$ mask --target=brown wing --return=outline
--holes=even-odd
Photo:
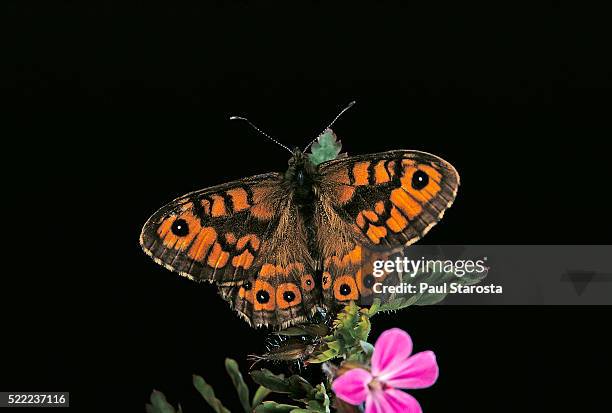
[[[304,320],[315,311],[319,297],[307,281],[313,276],[312,261],[306,249],[306,231],[295,206],[291,204],[290,192],[283,187],[281,174],[271,173],[197,191],[178,198],[154,213],[144,226],[141,234],[140,243],[145,252],[159,264],[188,278],[198,281],[211,281],[218,285],[221,294],[242,317],[254,326],[268,325],[284,326]]]
[[[323,306],[328,309],[333,310],[339,305],[343,305],[355,300],[360,305],[371,305],[374,298],[385,300],[390,294],[385,290],[374,291],[374,283],[380,283],[384,285],[397,285],[399,279],[396,273],[386,273],[382,276],[374,277],[373,272],[374,262],[380,260],[391,260],[402,256],[402,247],[397,247],[389,250],[371,249],[364,245],[353,242],[348,252],[335,254],[324,259],[322,276]]]
[[[443,216],[446,209],[451,206],[456,196],[459,184],[459,175],[449,163],[436,156],[423,152],[402,150],[335,160],[320,164],[321,181],[320,186],[321,200],[317,207],[318,228],[326,228],[325,233],[332,236],[320,236],[318,240],[323,256],[323,275],[328,274],[332,284],[328,290],[324,290],[324,300],[328,306],[333,302],[344,302],[359,298],[364,287],[362,282],[365,278],[363,256],[358,264],[354,259],[344,259],[357,249],[363,254],[361,248],[391,250],[400,246],[412,244],[425,235]]]

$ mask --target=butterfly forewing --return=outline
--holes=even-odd
[[[231,282],[247,278],[247,271],[251,269],[260,253],[263,240],[271,234],[274,219],[276,199],[274,193],[280,179],[279,174],[266,174],[190,193],[175,200],[163,207],[151,216],[143,228],[140,241],[144,251],[159,263],[180,274],[196,280],[212,280]]]

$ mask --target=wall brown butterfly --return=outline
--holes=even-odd
[[[304,151],[297,149],[292,152],[287,172],[263,174],[193,192],[176,199],[153,214],[143,227],[140,239],[141,246],[157,263],[192,280],[212,282],[217,285],[222,296],[252,326],[270,326],[281,328],[306,321],[319,310],[335,311],[338,307],[369,293],[370,275],[365,273],[362,257],[365,248],[410,245],[422,237],[439,221],[455,199],[459,184],[459,175],[452,165],[437,156],[418,151],[402,150],[334,159],[315,165]]]

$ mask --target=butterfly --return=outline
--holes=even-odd
[[[410,245],[420,239],[441,219],[456,197],[460,180],[457,172],[451,164],[432,154],[413,150],[399,150],[333,159],[317,164],[304,150],[294,149],[285,173],[267,173],[196,191],[177,198],[154,213],[143,226],[140,241],[143,250],[159,264],[192,280],[213,282],[221,295],[239,315],[254,327],[267,326],[281,328],[308,321],[318,312],[332,312],[347,304],[372,294],[373,277],[364,266],[365,252],[376,247],[393,248]],[[334,134],[328,127],[323,134]]]

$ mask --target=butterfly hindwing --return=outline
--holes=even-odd
[[[311,267],[298,262],[293,262],[286,265],[267,263],[262,266],[256,276],[254,275],[245,282],[239,285],[220,286],[220,293],[241,316],[255,326],[268,325],[283,328],[299,322],[305,322],[316,310],[321,296],[315,285],[314,271]]]
[[[376,154],[351,157],[326,162],[320,165],[321,180],[320,227],[333,229],[332,233],[344,235],[333,236],[335,249],[322,247],[324,252],[323,269],[324,278],[329,277],[328,288],[323,290],[324,300],[327,307],[353,300],[357,300],[371,294],[371,256],[370,249],[384,249],[390,252],[398,247],[412,244],[425,235],[442,217],[446,209],[451,206],[456,196],[459,183],[459,175],[449,163],[434,155],[416,151],[399,150]]]

